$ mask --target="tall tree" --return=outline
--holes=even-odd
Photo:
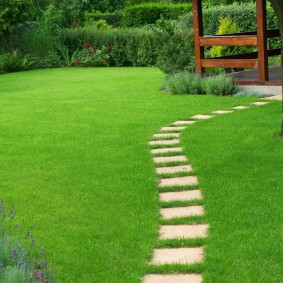
[[[281,36],[281,61],[282,75],[283,73],[283,1],[281,0],[270,0],[270,2],[275,12],[278,17],[279,21],[279,25]],[[281,129],[281,133],[283,136],[283,120],[282,118]],[[283,111],[283,88],[282,90],[282,113]]]

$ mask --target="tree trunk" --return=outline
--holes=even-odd
[[[279,20],[279,23],[280,27],[279,27],[281,35],[281,65],[282,75],[283,73],[283,1],[281,0],[270,0],[270,2]],[[283,112],[283,80],[282,82],[282,114]],[[283,135],[283,118],[282,116],[281,131],[281,135]]]

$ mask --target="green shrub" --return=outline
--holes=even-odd
[[[236,92],[238,88],[231,76],[226,75],[222,74],[215,76],[206,77],[202,77],[197,74],[185,71],[167,75],[163,84],[164,87],[174,94],[202,94],[222,96],[227,95],[232,95]]]
[[[94,21],[105,20],[107,24],[113,27],[119,27],[121,24],[122,20],[123,12],[118,10],[112,13],[91,12],[89,12],[85,13],[85,20],[88,21]]]
[[[96,45],[97,47],[113,45],[115,46],[110,55],[109,61],[111,66],[151,66],[156,64],[159,49],[162,44],[160,36],[151,31],[140,29],[121,29],[99,30],[88,28],[75,29],[77,30],[69,29],[63,30],[60,35],[60,40],[61,44],[68,47],[71,54],[86,42],[90,42],[92,45]]]
[[[177,19],[181,15],[190,12],[192,8],[191,4],[172,4],[150,3],[145,3],[143,4],[126,7],[123,17],[122,22],[123,27],[139,27],[148,24],[153,24],[162,16],[167,19]]]
[[[228,95],[232,95],[237,92],[238,87],[231,76],[224,74],[219,74],[221,75],[214,76],[204,77],[202,81],[202,85],[203,91],[207,94],[212,95],[223,96]]]
[[[27,65],[27,61],[25,57],[18,51],[20,50],[16,50],[14,51],[8,52],[1,55],[0,56],[0,72],[4,73],[9,72],[15,72],[19,71],[24,70]]]
[[[240,91],[235,94],[233,95],[236,97],[251,97],[264,98],[264,94],[253,91]]]
[[[166,89],[168,89],[171,93],[176,94],[203,94],[202,85],[202,79],[200,75],[184,71],[183,72],[179,72],[166,76],[164,85]]]
[[[195,66],[194,48],[193,39],[193,31],[189,30],[186,32],[179,32],[167,35],[167,38],[163,39],[163,42],[158,53],[157,65],[163,72],[168,73],[173,73],[177,71],[184,70],[194,70]]]

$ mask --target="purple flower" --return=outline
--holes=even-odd
[[[40,248],[39,256],[42,257],[43,253],[43,248]]]
[[[23,263],[23,261],[19,261],[18,264],[18,269],[20,269]]]
[[[17,255],[17,251],[16,248],[14,248],[12,249],[12,253],[14,257],[15,259]]]

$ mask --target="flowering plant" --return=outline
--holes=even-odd
[[[92,46],[91,46],[90,42],[85,42],[82,50],[78,52],[78,57],[74,63],[72,64],[75,66],[82,66],[86,67],[90,66],[92,67],[109,66],[109,54],[114,47],[113,45],[107,46],[109,47],[103,46],[99,49],[96,45]]]

